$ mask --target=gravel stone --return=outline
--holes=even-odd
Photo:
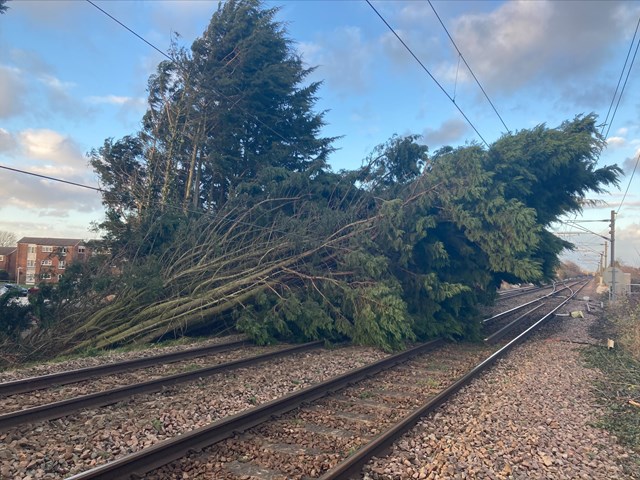
[[[389,457],[373,459],[364,469],[364,480],[493,478],[498,479],[627,479],[619,462],[631,453],[617,443],[615,438],[605,431],[591,426],[602,412],[595,406],[596,401],[591,391],[592,383],[600,373],[586,367],[580,357],[581,343],[599,343],[589,335],[589,328],[597,319],[595,310],[588,314],[584,300],[572,300],[561,313],[582,310],[586,318],[556,316],[551,324],[529,341],[513,350],[490,370],[464,388],[444,405],[427,417],[395,444]],[[591,284],[576,297],[594,296],[595,286]]]

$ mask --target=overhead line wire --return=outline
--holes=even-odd
[[[475,126],[451,96],[438,81],[411,49],[382,15],[372,4],[369,0],[365,0],[365,1],[401,43],[404,47],[441,90],[454,105],[460,113],[486,146],[489,147],[487,142]]]
[[[634,34],[627,53],[624,64],[619,77],[618,82],[611,101],[607,114],[604,121],[602,125],[601,136],[604,131],[604,129],[607,125],[607,122],[612,109],[615,102],[619,87],[625,72],[626,68],[636,37],[638,30],[640,26],[640,17],[639,17]]]
[[[640,160],[640,151],[639,151],[633,170],[626,189],[622,199],[618,208],[616,214],[619,213],[625,200],[636,171]]]
[[[454,47],[462,60],[474,79],[489,103],[505,128],[510,134],[511,131],[504,121],[502,117],[497,110],[494,104],[491,100],[470,66],[454,40],[450,34],[447,28],[430,0],[427,0],[433,11]]]
[[[625,89],[628,80],[636,58],[637,53],[640,46],[640,37],[636,43],[636,47],[626,76],[623,85],[610,121],[608,126],[607,131],[605,138],[607,138],[612,125]],[[639,19],[639,26],[640,24],[640,17]]]
[[[157,47],[148,41],[140,35],[119,20],[115,17],[100,7],[95,3],[91,0],[85,0],[90,4],[107,16],[141,40],[161,54],[170,60],[173,60],[168,54]]]
[[[91,0],[85,0],[111,19],[148,45],[173,62],[174,60],[172,57],[150,42],[110,14],[98,6]],[[286,142],[290,141],[263,121],[260,118],[238,106],[236,101],[233,108],[237,108],[241,112],[255,120],[268,130]],[[232,101],[232,99],[226,95],[211,87],[209,87],[215,94],[228,101]]]
[[[235,219],[222,219],[210,212],[202,210],[196,210],[189,208],[185,208],[181,205],[177,205],[170,203],[163,203],[158,200],[151,200],[152,204],[168,208],[173,210],[192,213],[208,217],[223,223],[234,223],[263,230],[267,230],[285,235],[294,236],[307,241],[310,237],[294,232],[289,232]],[[2,165],[0,165],[0,169],[8,170],[17,173],[33,176],[52,181],[92,190],[103,193],[107,191],[101,188],[78,183],[58,178],[35,173]]]
[[[100,192],[106,192],[103,189],[96,187],[82,184],[70,181],[49,176],[26,171],[2,165],[0,165],[0,169],[3,169],[15,172],[33,176],[48,180],[62,183],[83,188],[89,189]]]

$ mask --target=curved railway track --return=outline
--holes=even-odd
[[[487,354],[488,346],[478,346],[467,358],[482,356],[483,360],[473,366],[460,364],[460,349],[447,357],[446,352],[452,346],[444,346],[441,341],[430,342],[304,389],[159,443],[98,467],[70,477],[74,480],[127,478],[133,475],[143,475],[147,478],[183,478],[177,474],[186,466],[182,462],[166,465],[188,455],[189,469],[196,473],[200,467],[208,469],[203,478],[320,478],[324,480],[346,478],[358,471],[372,455],[378,455],[422,416],[437,406],[538,328],[580,291],[587,282],[583,282],[573,291],[569,285],[567,297],[528,325],[526,329],[498,349]],[[457,379],[438,379],[439,368],[431,363],[438,355],[425,355],[437,349],[441,357],[451,362],[447,368]],[[331,451],[314,451],[314,439],[329,436],[335,448]],[[264,467],[265,457],[283,459],[277,468]],[[313,420],[324,417],[332,419],[324,425]],[[520,317],[529,319],[534,311]],[[385,417],[392,419],[381,424]],[[420,386],[421,379],[428,382]]]

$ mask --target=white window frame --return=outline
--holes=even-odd
[[[36,252],[36,246],[34,245],[32,246],[28,246],[28,253],[31,254],[35,254]]]
[[[62,278],[63,274],[58,274],[58,280],[60,280]]]
[[[52,260],[50,259],[44,259],[46,260],[42,260],[41,263],[42,266],[52,266],[53,264]]]
[[[43,246],[45,245],[41,246],[41,251],[44,253],[52,253],[53,251],[53,246]]]
[[[64,269],[66,268],[66,264],[64,260],[59,260],[58,263],[58,269]]]
[[[47,272],[43,273],[41,273],[41,279],[45,280],[49,280],[53,277],[51,277],[51,273]]]
[[[30,261],[28,258],[27,263],[27,268],[32,268],[36,266],[35,263],[36,261],[32,259]]]
[[[85,253],[86,247],[84,246],[78,246],[78,250],[77,248],[78,253]]]

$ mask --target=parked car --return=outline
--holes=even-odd
[[[7,293],[7,292],[12,290],[16,290],[19,292],[19,296],[24,297],[28,296],[28,291],[27,289],[14,284],[4,284],[3,286],[4,288],[4,292],[1,288],[0,290],[0,294],[2,294]]]

